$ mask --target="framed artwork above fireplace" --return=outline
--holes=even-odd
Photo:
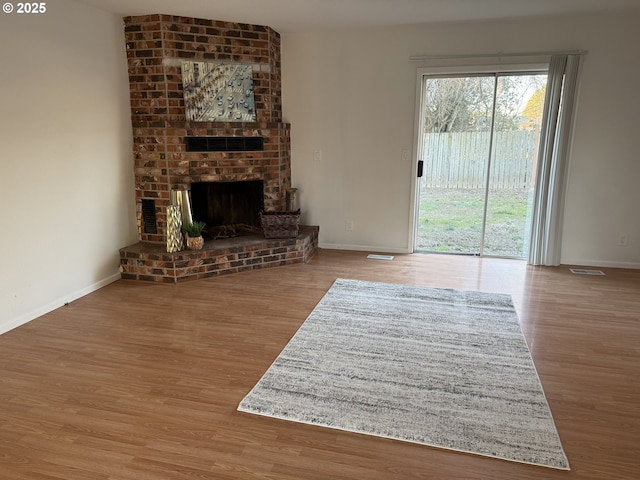
[[[207,62],[183,61],[182,66],[182,75],[186,120],[202,122],[256,122],[253,79],[253,66],[243,64],[219,64]]]

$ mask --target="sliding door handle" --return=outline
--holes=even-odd
[[[418,178],[421,178],[423,175],[424,162],[423,160],[419,160],[418,162],[417,175]]]

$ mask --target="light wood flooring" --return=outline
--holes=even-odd
[[[0,337],[0,480],[150,480],[257,479],[308,480],[477,479],[506,480],[525,479],[640,479],[640,270],[604,269],[606,276],[573,276],[566,267],[549,268],[531,267],[520,261],[435,255],[397,255],[394,261],[368,260],[365,253],[320,250],[310,263],[245,273],[175,285],[152,284],[120,280]],[[572,470],[566,472],[239,413],[236,406],[262,375],[337,277],[512,294],[529,345]]]

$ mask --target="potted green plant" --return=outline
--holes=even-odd
[[[183,224],[182,229],[186,236],[186,240],[187,248],[193,250],[199,250],[203,248],[204,244],[204,240],[202,236],[202,232],[206,226],[205,222],[195,221],[194,222]]]

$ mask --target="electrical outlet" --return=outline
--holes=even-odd
[[[628,246],[628,236],[625,234],[620,234],[618,244],[618,246]]]
[[[354,221],[352,220],[345,220],[345,231],[352,232],[353,232],[354,228]]]

